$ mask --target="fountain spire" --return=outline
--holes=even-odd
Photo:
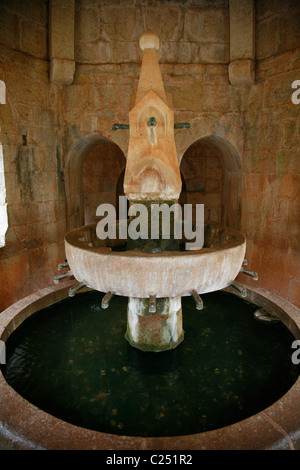
[[[140,46],[144,53],[134,107],[129,111],[130,133],[129,145],[124,182],[124,191],[131,204],[139,203],[151,211],[152,203],[165,203],[171,206],[178,201],[181,190],[181,178],[174,136],[174,113],[168,103],[157,56],[157,51],[159,47],[159,38],[153,31],[147,31],[140,37]],[[129,298],[127,314],[127,326],[126,339],[134,346],[141,350],[160,351],[176,347],[183,339],[181,297],[155,299],[157,293],[153,292],[148,298]],[[174,242],[172,234],[169,240],[155,240],[149,239],[142,241],[128,240],[127,248],[132,249],[138,248],[145,252],[152,252],[179,249],[178,239]],[[148,224],[148,214],[145,219],[141,219],[141,223]]]
[[[153,90],[166,104],[168,104],[158,60],[156,51],[159,49],[159,38],[153,31],[146,31],[140,38],[139,44],[141,49],[144,51],[139,80],[135,101],[135,105],[146,95],[149,90]]]
[[[152,201],[177,201],[181,191],[181,179],[174,137],[174,112],[168,104],[156,52],[159,46],[159,37],[153,32],[147,31],[140,37],[140,46],[144,53],[134,107],[129,111],[130,135],[124,182],[124,191],[128,199],[133,202]]]

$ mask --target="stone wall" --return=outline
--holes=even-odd
[[[244,170],[243,207],[242,229],[247,236],[247,256],[251,263],[251,267],[259,273],[259,284],[269,290],[289,300],[300,307],[300,149],[300,105],[294,105],[291,99],[293,91],[292,82],[300,77],[299,28],[300,21],[299,2],[293,1],[283,2],[259,1],[257,10],[256,39],[256,82],[243,96],[243,106],[245,133],[243,166]]]
[[[5,305],[52,281],[55,268],[64,255],[63,248],[63,238],[65,231],[65,209],[64,190],[62,186],[61,162],[57,150],[57,122],[56,99],[48,82],[48,62],[0,46],[2,60],[1,67],[1,75],[7,86],[7,100],[5,105],[0,105],[1,133],[0,140],[2,144],[3,152],[8,220],[8,228],[4,247],[0,248],[1,304]]]
[[[48,78],[47,47],[48,39],[48,8],[47,1],[0,1],[0,54],[1,58],[0,77],[5,82],[7,91],[6,104],[0,105],[1,141],[3,151],[8,219],[8,228],[5,238],[5,246],[0,249],[0,271],[1,293],[0,309],[29,293],[52,282],[53,274],[58,261],[64,256],[62,240],[65,228],[64,202],[58,191],[60,172],[57,166],[56,153],[56,135],[57,121],[56,102]]]
[[[82,164],[87,178],[88,161],[104,138],[115,143],[123,154],[127,154],[128,130],[111,131],[112,123],[127,123],[131,96],[136,90],[142,56],[138,46],[139,35],[147,28],[154,29],[160,37],[161,46],[158,52],[166,91],[172,95],[176,122],[189,121],[193,128],[174,131],[180,161],[190,145],[208,136],[214,145],[208,167],[213,161],[222,167],[222,197],[241,219],[241,229],[247,236],[247,258],[251,269],[258,271],[260,285],[299,305],[299,107],[291,102],[292,81],[300,78],[300,53],[296,37],[299,20],[298,2],[291,0],[285,2],[262,0],[256,2],[255,65],[255,83],[242,87],[233,86],[229,80],[228,69],[230,58],[230,2],[223,0],[183,0],[179,1],[139,0],[69,0],[52,2],[73,7],[75,20],[74,43],[75,74],[72,84],[66,85],[54,80],[51,71],[51,53],[49,45],[48,1],[0,0],[0,79],[5,82],[7,90],[6,104],[0,104],[0,141],[3,151],[8,223],[5,246],[0,248],[0,310],[26,295],[53,282],[57,264],[64,260],[63,238],[67,230],[84,222],[84,211],[81,187],[83,180]],[[237,217],[227,213],[225,220],[232,225]],[[200,158],[193,163],[200,173],[202,163]],[[240,182],[243,186],[242,200],[238,201]],[[214,180],[205,177],[207,188]],[[66,37],[71,38],[72,34],[66,31]],[[107,169],[107,181],[111,171]]]
[[[0,44],[41,59],[47,59],[48,55],[48,15],[48,4],[47,0],[1,0],[0,4],[1,12]]]
[[[185,1],[187,0],[165,2],[160,0],[146,1],[133,0],[125,1],[113,1],[109,0],[99,1],[78,0],[76,4],[75,53],[75,60],[80,63],[100,64],[105,63],[140,63],[142,56],[138,43],[139,38],[145,30],[154,30],[161,40],[161,47],[158,53],[159,63],[227,63],[229,59],[229,13],[227,0],[217,0],[213,2],[207,0]]]

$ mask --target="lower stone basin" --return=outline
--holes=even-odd
[[[96,237],[96,225],[88,225],[70,231],[65,238],[65,244],[66,256],[71,270],[76,279],[89,287],[102,292],[112,291],[117,295],[131,297],[146,298],[154,294],[157,298],[164,297],[179,297],[191,295],[191,291],[195,290],[199,294],[219,290],[229,286],[239,273],[245,256],[246,243],[244,235],[237,231],[221,227],[205,226],[205,234],[204,247],[200,250],[153,253],[144,253],[138,250],[122,251],[116,251],[113,246],[109,247],[105,242]]]
[[[66,422],[45,412],[22,397],[8,384],[0,371],[0,394],[1,398],[0,417],[0,444],[5,443],[2,448],[21,449],[76,450],[100,449],[115,450],[121,449],[132,450],[218,450],[298,449],[300,444],[300,412],[299,408],[300,394],[300,379],[278,400],[269,407],[250,417],[234,424],[214,430],[190,435],[166,437],[136,437],[121,435],[115,435],[83,428]],[[67,281],[61,285],[49,287],[23,299],[2,312],[0,320],[0,339],[5,342],[24,320],[40,310],[67,297],[69,289],[74,281]],[[270,313],[276,315],[291,332],[295,338],[300,339],[300,311],[288,302],[263,289],[244,286],[247,290],[247,300],[265,309]]]

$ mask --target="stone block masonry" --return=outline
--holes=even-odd
[[[97,170],[91,165],[90,136],[105,137],[117,145],[126,157],[128,146],[128,131],[111,132],[112,123],[127,123],[131,95],[136,89],[142,56],[137,40],[145,29],[154,29],[162,41],[158,55],[166,91],[172,95],[175,122],[191,122],[192,130],[175,130],[175,141],[189,193],[194,203],[201,203],[205,191],[210,193],[210,212],[205,214],[215,221],[221,220],[219,201],[225,190],[219,172],[225,170],[216,155],[204,157],[203,149],[190,160],[190,168],[195,169],[195,173],[184,174],[185,152],[195,142],[207,136],[219,136],[232,144],[241,159],[243,184],[241,230],[247,236],[247,258],[253,269],[258,272],[260,285],[300,306],[297,291],[299,284],[299,193],[299,106],[292,103],[292,81],[300,79],[299,45],[297,39],[299,20],[299,2],[288,0],[284,2],[256,2],[255,20],[255,81],[245,87],[232,85],[228,79],[228,65],[235,60],[248,60],[248,56],[232,56],[229,1],[194,0],[189,2],[82,0],[74,2],[74,37],[72,50],[68,23],[58,23],[57,35],[65,40],[58,43],[55,55],[51,56],[48,44],[50,25],[46,0],[35,2],[13,0],[0,3],[0,81],[5,82],[7,90],[6,104],[0,105],[0,120],[8,218],[6,245],[0,248],[0,310],[40,287],[51,284],[58,264],[64,260],[63,237],[64,227],[80,225],[84,212],[77,197],[68,195],[67,172],[74,175],[71,185],[79,194],[83,179],[80,165],[74,163],[77,157],[84,165],[86,187],[92,188]],[[113,193],[105,184],[111,177],[102,175],[102,197]],[[214,168],[202,167],[202,160],[218,163]],[[69,3],[56,1],[56,7],[67,10]],[[237,32],[239,45],[243,43],[243,32]],[[74,164],[68,168],[68,154]],[[84,147],[71,151],[75,145]],[[91,202],[95,193],[90,192]]]

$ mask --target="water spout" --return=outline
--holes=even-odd
[[[280,321],[280,318],[275,315],[271,314],[268,312],[263,308],[258,308],[254,313],[254,318],[261,322],[268,323],[276,322]]]
[[[198,293],[194,290],[191,293],[192,297],[193,297],[196,304],[196,309],[198,310],[202,310],[204,306],[203,303],[202,299],[201,298]]]
[[[180,123],[175,123],[174,125],[174,129],[186,129],[184,128],[190,129],[192,128],[191,124],[187,122],[184,122]]]
[[[258,280],[258,274],[255,272],[247,270],[242,268],[240,271],[240,272],[245,274],[249,276],[254,280]]]
[[[86,284],[84,283],[80,283],[79,285],[73,286],[69,289],[69,297],[74,297],[76,293],[84,287],[86,287]]]
[[[113,296],[114,296],[114,292],[110,291],[106,293],[103,298],[101,303],[101,307],[104,309],[107,309],[109,307],[109,303]]]
[[[239,292],[242,297],[247,297],[247,289],[246,289],[243,287],[234,282],[233,282],[229,285]]]
[[[151,295],[149,299],[149,313],[156,313],[156,297],[153,295]]]
[[[127,130],[129,129],[129,125],[127,124],[120,124],[114,123],[111,129],[111,130],[116,131],[118,129],[123,129]]]
[[[65,268],[69,268],[69,265],[67,261],[59,264],[58,265],[58,270],[61,270]]]
[[[67,273],[60,275],[55,276],[54,280],[54,284],[57,284],[62,280],[68,277],[73,277],[73,273],[70,271],[67,272]]]

